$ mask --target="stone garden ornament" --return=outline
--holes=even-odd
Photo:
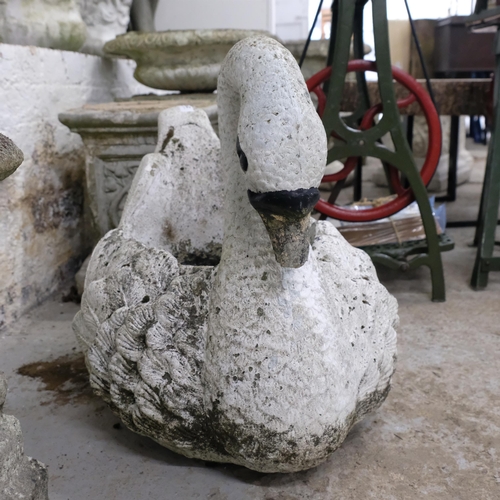
[[[24,160],[24,156],[21,150],[16,146],[12,140],[0,133],[0,182],[15,172]]]
[[[133,59],[137,64],[133,75],[140,83],[155,88],[165,90],[178,90],[182,92],[207,92],[212,93],[217,87],[217,80],[222,62],[232,46],[244,38],[267,33],[262,31],[234,29],[204,29],[200,30],[171,30],[160,32],[131,32],[121,35],[106,43],[103,50],[106,55],[113,57],[127,57]]]
[[[128,427],[187,457],[238,464],[263,472],[294,472],[318,465],[340,446],[353,424],[382,403],[388,394],[396,353],[397,302],[379,282],[368,255],[350,246],[330,223],[313,221],[310,214],[319,196],[318,188],[325,168],[327,145],[325,133],[293,56],[276,41],[262,36],[244,39],[233,47],[223,63],[217,86],[222,159],[218,170],[219,143],[202,111],[185,108],[163,111],[160,135],[157,152],[144,158],[134,180],[119,228],[108,233],[97,246],[90,261],[81,310],[74,319],[74,329],[84,349],[92,386],[124,421]],[[210,265],[209,255],[215,258],[220,250],[219,265]],[[220,201],[219,185],[225,185],[224,201]]]
[[[87,36],[84,44],[80,51],[98,55],[103,55],[103,47],[106,42],[121,34],[126,33],[130,18],[130,9],[132,4],[132,0],[78,0],[81,16],[87,27]]]
[[[19,421],[13,416],[3,414],[3,408],[7,393],[7,385],[0,372],[0,499],[5,500],[48,500],[48,472],[45,465],[30,457],[24,455],[22,434]]]
[[[31,45],[62,50],[76,51],[81,48],[87,36],[86,27],[80,14],[76,0],[0,0],[0,43],[5,43],[21,45]]]
[[[45,465],[30,457],[24,455],[22,434],[20,424],[15,417],[3,414],[3,408],[7,394],[7,384],[0,371],[0,499],[5,500],[48,500],[48,473]],[[4,180],[20,166],[24,158],[22,151],[7,137],[0,133],[0,181]]]

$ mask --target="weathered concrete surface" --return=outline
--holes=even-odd
[[[124,56],[134,59],[137,65],[134,75],[138,81],[154,88],[168,90],[178,90],[188,92],[213,92],[217,86],[217,79],[222,61],[232,46],[240,40],[247,37],[262,34],[274,36],[262,31],[252,30],[206,29],[208,30],[176,30],[148,33],[130,32],[119,36],[105,45],[104,53],[111,56]]]
[[[75,0],[56,1],[52,0],[3,0],[0,4],[0,42],[19,45],[29,45],[64,50],[78,50],[82,45],[86,36],[86,28],[79,11]]]
[[[49,466],[51,500],[134,500],[138,498],[241,500],[357,500],[364,498],[383,500],[420,500],[424,498],[444,500],[496,500],[500,495],[500,386],[498,374],[500,273],[491,273],[488,288],[481,292],[473,292],[468,286],[476,250],[467,246],[473,236],[473,229],[449,230],[456,243],[456,249],[443,255],[447,288],[447,302],[440,304],[430,302],[431,287],[428,272],[424,267],[406,275],[379,269],[381,280],[397,298],[400,306],[398,365],[390,395],[380,410],[353,429],[341,448],[322,466],[308,472],[289,475],[269,475],[254,473],[236,466],[217,466],[183,458],[117,425],[118,419],[91,392],[86,379],[86,369],[76,354],[77,346],[70,329],[71,321],[79,306],[50,300],[1,335],[0,365],[7,375],[10,391],[5,410],[21,419],[27,454],[37,457]],[[450,220],[471,220],[477,215],[485,156],[482,151],[469,183],[458,188],[458,203],[447,204]],[[20,367],[27,366],[22,373],[40,373],[42,378],[34,379],[16,373]],[[375,189],[368,178],[363,188]]]
[[[59,112],[91,102],[110,101],[115,97],[129,97],[134,93],[144,93],[150,91],[132,78],[133,66],[129,61],[112,61],[79,53],[5,44],[0,44],[1,97],[0,102],[0,131],[14,141],[24,154],[25,160],[21,168],[0,184],[0,309],[0,328],[48,296],[70,277],[89,249],[84,233],[85,224],[82,216],[84,159],[83,146],[80,138],[71,132],[59,122],[57,116]]]
[[[197,265],[201,262],[205,265],[213,265],[219,262],[223,236],[223,194],[224,190],[223,175],[220,168],[220,141],[214,132],[208,117],[204,111],[190,106],[180,106],[160,112],[158,122],[158,140],[155,152],[143,158],[131,190],[133,196],[125,206],[122,226],[125,238],[133,238],[148,247],[167,250],[182,263]]]

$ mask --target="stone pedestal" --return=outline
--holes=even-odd
[[[7,391],[7,384],[0,374],[0,499],[5,500],[48,500],[48,476],[46,466],[34,459],[24,456],[22,435],[19,421],[15,418],[2,413]]]
[[[96,231],[96,236],[100,237],[118,225],[131,182],[143,156],[154,151],[157,143],[158,127],[158,114],[164,109],[180,105],[189,105],[205,109],[213,125],[217,130],[216,94],[174,94],[161,98],[157,96],[149,98],[145,97],[118,102],[90,105],[60,114],[60,121],[82,137],[86,150],[86,184],[90,209]]]

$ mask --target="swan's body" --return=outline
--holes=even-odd
[[[81,311],[75,320],[75,329],[85,348],[92,385],[133,429],[186,456],[235,463],[266,472],[302,470],[317,465],[339,446],[354,423],[382,403],[388,393],[395,355],[397,303],[378,281],[368,256],[350,246],[331,224],[293,215],[290,206],[275,216],[272,212],[275,194],[301,196],[320,184],[326,157],[326,137],[293,57],[278,42],[262,37],[243,40],[232,49],[222,67],[218,89],[222,163],[225,176],[224,223],[221,262],[215,267],[181,265],[167,242],[160,243],[154,235],[161,233],[162,223],[154,218],[148,230],[134,219],[134,210],[144,191],[142,179],[153,175],[144,160],[135,178],[120,228],[105,235],[94,252],[89,268]],[[161,200],[152,198],[149,213],[157,215]],[[236,143],[245,157],[239,169]],[[218,231],[213,232],[212,244],[217,245]],[[216,197],[208,193],[208,204]]]

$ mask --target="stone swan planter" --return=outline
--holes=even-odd
[[[131,32],[120,36],[106,43],[104,50],[106,55],[132,58],[137,64],[134,76],[139,82],[154,88],[166,90],[179,90],[183,92],[213,92],[217,86],[217,79],[222,61],[232,46],[240,40],[246,37],[265,33],[260,31],[242,30],[177,30],[148,33]]]
[[[72,325],[85,354],[92,387],[132,429],[187,457],[239,464],[262,472],[293,472],[317,466],[341,445],[353,424],[382,403],[388,394],[396,352],[397,303],[379,282],[368,255],[350,246],[329,222],[317,222],[309,216],[319,196],[318,189],[326,162],[327,143],[325,133],[293,56],[275,40],[260,36],[240,41],[225,58],[218,81],[220,144],[203,111],[182,107],[164,111],[160,117],[160,133],[156,152],[144,158],[133,181],[119,228],[108,233],[97,245],[89,264],[81,308]]]

